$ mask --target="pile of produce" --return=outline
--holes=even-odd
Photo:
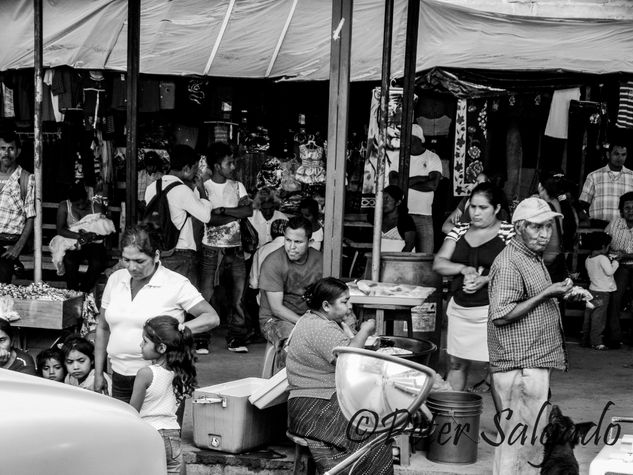
[[[81,293],[71,290],[54,288],[45,283],[34,283],[27,286],[19,286],[11,284],[0,284],[0,296],[9,296],[14,299],[33,300],[62,301],[79,296]]]

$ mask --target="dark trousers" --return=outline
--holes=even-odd
[[[64,256],[63,261],[65,269],[65,276],[68,289],[90,292],[93,288],[100,274],[104,271],[107,266],[107,252],[105,246],[99,243],[92,243],[81,246],[81,249],[67,251]],[[80,265],[85,259],[89,265],[85,276],[81,280],[79,269]]]
[[[228,327],[227,342],[234,338],[241,339],[245,337],[248,332],[246,315],[243,303],[244,290],[246,281],[246,270],[242,247],[223,248],[203,246],[200,277],[200,291],[207,301],[211,302],[216,285],[222,285],[226,282],[225,277],[229,279],[231,292],[230,293],[231,310],[228,319]],[[196,335],[200,339],[203,335]]]
[[[633,279],[633,264],[622,264],[616,271],[614,277],[617,287],[616,291],[611,294],[611,304],[608,311],[607,323],[604,335],[605,344],[610,345],[619,344],[622,340],[620,321],[620,313],[624,306],[625,302],[625,296],[630,295],[626,290],[631,286]]]
[[[12,259],[0,258],[0,283],[11,284],[14,271],[14,266],[15,260]],[[0,251],[4,248],[0,247]]]
[[[601,292],[592,290],[593,300],[591,301],[595,308],[585,310],[583,326],[583,343],[587,346],[597,346],[603,344],[603,340],[602,335],[605,329],[607,320],[607,314],[610,304],[610,299],[612,292]]]
[[[199,279],[198,266],[199,254],[197,251],[184,249],[176,249],[170,256],[161,256],[161,262],[163,266],[186,277],[195,287],[199,289]]]

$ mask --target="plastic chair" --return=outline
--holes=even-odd
[[[309,451],[307,442],[305,438],[296,435],[286,431],[286,435],[295,445],[295,455],[293,471],[293,475],[316,475],[316,467],[314,461],[311,456]]]

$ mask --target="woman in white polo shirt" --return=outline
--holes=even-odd
[[[158,246],[158,236],[149,225],[135,225],[126,229],[121,239],[122,255],[121,262],[126,268],[114,272],[108,280],[102,299],[101,311],[96,334],[95,357],[95,391],[100,391],[105,383],[103,376],[106,369],[106,353],[110,360],[113,372],[112,379],[112,396],[129,403],[137,371],[149,363],[142,358],[140,346],[144,324],[150,318],[161,315],[173,316],[183,324],[186,311],[195,318],[185,323],[194,334],[211,330],[219,324],[219,317],[211,306],[185,277],[160,265],[160,252]]]

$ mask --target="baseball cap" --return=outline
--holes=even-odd
[[[518,204],[512,216],[512,222],[513,224],[519,221],[524,220],[537,224],[541,224],[556,217],[562,217],[562,214],[556,212],[551,209],[547,202],[542,199],[535,197],[531,197],[525,199]]]
[[[422,141],[420,142],[425,143],[425,139],[422,127],[421,126],[417,124],[413,124],[412,127],[412,135],[413,137],[417,137]]]

